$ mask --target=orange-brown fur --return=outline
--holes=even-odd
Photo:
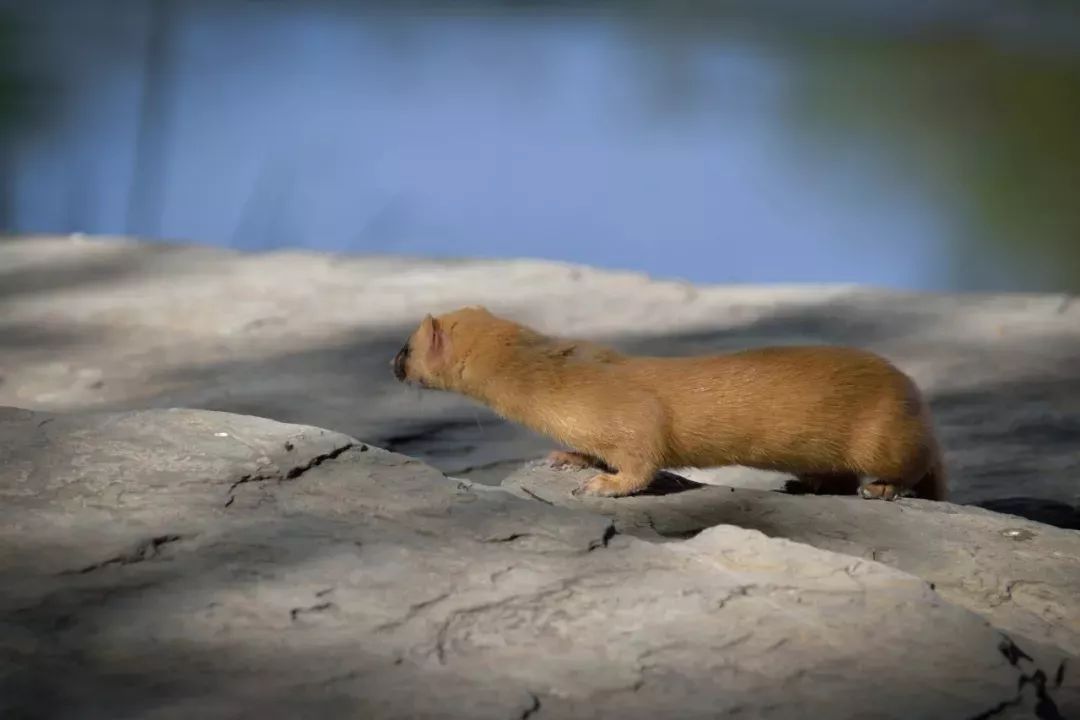
[[[606,468],[583,487],[586,493],[618,497],[642,490],[660,468],[738,465],[792,473],[815,490],[839,490],[888,499],[909,492],[923,498],[944,499],[946,492],[942,461],[926,405],[912,380],[884,359],[867,351],[833,346],[769,347],[706,357],[642,357],[625,355],[598,345],[548,337],[475,306],[434,318],[427,316],[394,361],[398,379],[467,395],[491,407],[498,414],[550,437],[575,451],[552,456],[556,463]]]

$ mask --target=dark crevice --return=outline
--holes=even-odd
[[[1021,705],[1024,700],[1024,691],[1030,684],[1034,689],[1036,701],[1034,708],[1035,717],[1039,720],[1065,720],[1047,689],[1047,675],[1040,669],[1036,669],[1031,674],[1021,673],[1018,679],[1017,693],[1014,698],[1000,702],[989,709],[970,718],[970,720],[989,720],[1007,710]],[[1033,662],[1033,659],[1022,650],[1010,639],[1006,637],[1002,641],[998,649],[1010,664],[1019,670],[1021,661]],[[1055,687],[1059,687],[1064,680],[1064,660],[1059,666],[1055,676]]]
[[[276,480],[280,482],[284,480],[284,476],[276,469],[259,472],[242,476],[231,484],[228,491],[229,495],[224,507],[230,507],[235,500],[234,490],[241,485],[254,482],[272,481]]]
[[[335,603],[330,602],[324,602],[305,608],[292,608],[290,611],[290,617],[293,622],[296,622],[304,615],[324,612],[330,610],[336,609]]]
[[[306,463],[292,467],[283,473],[279,468],[265,468],[255,473],[242,476],[231,484],[228,491],[228,498],[223,506],[227,508],[234,504],[236,488],[246,483],[273,481],[280,482],[294,480],[313,468],[325,462],[336,458],[356,446],[351,442],[330,452],[315,456]],[[367,448],[361,445],[362,450]]]
[[[541,702],[539,698],[535,693],[529,692],[529,694],[531,701],[531,705],[523,711],[520,716],[520,720],[526,720],[536,715],[541,710]]]
[[[303,465],[294,467],[285,474],[285,479],[290,480],[297,478],[304,473],[328,460],[334,459],[355,446],[349,443],[328,453],[314,457],[307,463]]]
[[[554,506],[556,504],[538,495],[525,487],[519,488],[527,495],[536,500],[550,506]]]
[[[506,536],[489,538],[482,540],[486,543],[506,543],[515,541],[522,538],[531,537],[533,533],[512,533]]]
[[[588,549],[589,552],[602,548],[607,548],[611,539],[619,533],[613,522],[610,522],[605,529],[601,538],[590,542]]]
[[[1010,664],[1017,667],[1020,660],[1026,660],[1033,663],[1033,659],[1028,655],[1014,643],[1010,640],[1004,640],[999,646],[999,650]]]
[[[59,574],[65,575],[72,574],[84,574],[116,565],[120,566],[133,564],[153,559],[160,554],[162,547],[185,539],[191,536],[175,534],[157,536],[141,541],[134,546],[130,551],[78,569],[65,571]]]

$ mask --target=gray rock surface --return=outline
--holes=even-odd
[[[607,340],[627,350],[656,353],[701,353],[768,343],[823,342],[856,344],[884,353],[917,379],[929,395],[946,451],[955,501],[1018,511],[1063,525],[1080,526],[1080,303],[1049,295],[961,295],[912,294],[851,287],[707,287],[540,261],[438,261],[398,258],[347,258],[301,253],[238,254],[214,249],[79,238],[41,238],[0,240],[0,403],[50,412],[183,406],[229,411],[330,428],[420,458],[453,475],[496,484],[520,464],[550,449],[550,444],[453,395],[410,393],[393,381],[387,363],[423,314],[478,302],[547,331]],[[783,478],[732,469],[697,474],[710,482],[772,488]]]
[[[1058,528],[977,508],[915,499],[881,502],[836,496],[802,496],[758,490],[705,485],[664,494],[608,499],[573,495],[572,491],[595,472],[556,470],[541,463],[531,463],[504,480],[503,487],[521,496],[560,506],[586,510],[612,519],[620,533],[652,539],[684,540],[717,525],[730,525],[856,557],[877,561],[927,580],[946,599],[980,614],[997,627],[1012,634],[1063,649],[1069,654],[1080,655],[1080,532]]]
[[[0,418],[0,718],[362,717],[367,718],[655,718],[659,717],[878,718],[1068,717],[1077,710],[1075,666],[1055,664],[930,589],[926,582],[877,562],[850,557],[733,526],[717,526],[682,542],[655,542],[614,532],[610,520],[451,478],[422,463],[329,431],[222,413],[174,410],[55,416],[3,408]]]

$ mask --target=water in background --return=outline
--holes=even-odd
[[[0,16],[0,228],[17,232],[136,234],[254,249],[297,247],[365,253],[551,258],[714,282],[862,282],[913,289],[1080,289],[1080,7],[1074,2],[817,2],[789,2],[371,3],[223,0],[39,0],[8,5]]]

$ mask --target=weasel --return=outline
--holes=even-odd
[[[888,500],[907,494],[938,501],[946,498],[945,473],[929,410],[913,380],[882,357],[861,349],[833,346],[781,346],[750,349],[712,356],[652,357],[626,355],[601,345],[549,337],[474,305],[436,317],[427,315],[391,363],[398,381],[462,394],[484,403],[501,416],[524,425],[573,449],[550,456],[554,462],[606,470],[587,481],[579,492],[612,498],[642,491],[661,468],[738,465],[793,474],[812,490],[847,493]]]

